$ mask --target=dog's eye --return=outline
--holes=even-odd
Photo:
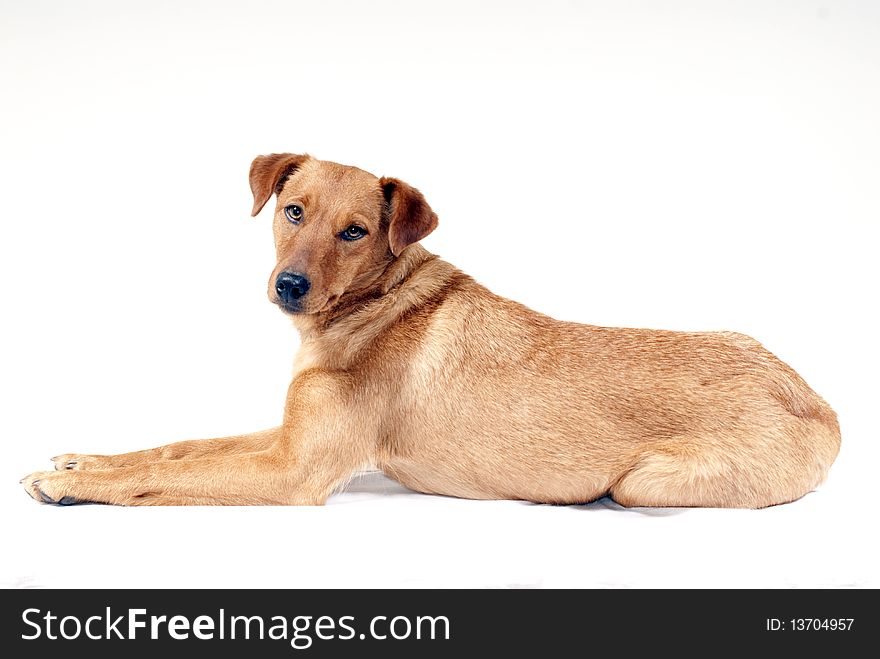
[[[354,241],[362,238],[367,235],[368,232],[363,228],[357,225],[350,225],[339,235],[343,240]]]
[[[302,220],[303,214],[303,210],[301,206],[293,204],[294,205],[289,205],[284,208],[284,212],[287,219],[294,223],[298,223]]]

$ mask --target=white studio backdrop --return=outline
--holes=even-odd
[[[5,459],[0,466],[0,505],[18,543],[4,547],[2,585],[107,585],[89,569],[111,566],[117,585],[207,585],[221,564],[217,585],[272,585],[272,571],[255,572],[222,551],[255,557],[270,541],[286,542],[304,529],[327,534],[327,543],[308,542],[323,563],[292,585],[878,585],[874,472],[877,461],[877,302],[880,201],[880,4],[866,2],[575,2],[331,2],[0,1],[0,284],[3,300],[0,389]],[[274,260],[268,211],[251,220],[247,170],[254,155],[280,151],[304,152],[406,180],[421,190],[440,216],[440,228],[423,243],[497,292],[555,317],[595,324],[691,330],[729,329],[750,333],[790,364],[839,412],[844,447],[824,489],[791,506],[757,513],[697,511],[663,517],[616,510],[572,517],[546,507],[409,498],[386,482],[340,498],[347,513],[322,510],[138,511],[42,507],[28,500],[17,481],[61,452],[124,452],[189,438],[218,436],[270,427],[279,421],[298,336],[264,293]],[[661,538],[669,547],[701,547],[662,575],[627,548]],[[119,554],[147,552],[161,569],[183,543],[202,563],[202,572],[136,568]],[[375,529],[402,526],[400,514],[430,539],[411,547],[403,529],[393,540],[423,558],[404,561],[377,549],[389,540]],[[618,557],[577,553],[565,531],[552,543],[556,523],[578,527],[578,541],[613,532]],[[611,577],[573,571],[570,582],[555,557],[561,545],[581,564],[604,560]],[[41,531],[51,534],[86,567],[72,575],[39,542]],[[772,545],[778,554],[805,551],[787,571],[742,548]],[[704,534],[723,540],[731,558],[751,556],[736,572],[707,556],[721,551]],[[367,579],[358,559],[372,554],[384,574]],[[514,545],[522,550],[499,561],[488,557]],[[443,556],[444,569],[431,573],[424,565]],[[460,551],[465,534],[474,552]]]

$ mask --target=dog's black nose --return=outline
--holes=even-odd
[[[304,296],[308,291],[310,287],[310,281],[303,275],[286,271],[279,274],[276,280],[275,289],[280,299],[286,304],[290,304]]]

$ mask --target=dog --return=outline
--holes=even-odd
[[[746,335],[730,332],[699,333],[601,327],[558,321],[494,294],[419,244],[439,223],[423,194],[403,181],[304,155],[284,153],[256,157],[249,170],[255,217],[275,193],[274,232],[277,262],[268,282],[268,298],[290,317],[301,337],[281,426],[266,431],[219,439],[186,441],[137,452],[110,456],[67,454],[54,457],[55,471],[35,472],[21,481],[31,496],[39,502],[66,504],[89,502],[124,505],[320,505],[358,470],[374,466],[414,491],[472,499],[507,499],[556,504],[583,504],[607,495],[625,507],[716,507],[761,508],[798,499],[822,483],[840,448],[837,414],[791,368]]]

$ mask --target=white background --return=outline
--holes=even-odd
[[[7,586],[693,586],[700,587],[877,586],[877,300],[880,203],[880,5],[872,2],[402,2],[0,1],[0,8],[0,286],[2,291],[0,503],[5,527],[0,584]],[[255,154],[298,151],[402,178],[422,190],[442,221],[424,244],[496,291],[557,317],[596,324],[682,329],[732,329],[752,334],[801,373],[840,414],[844,446],[825,486],[796,503],[761,511],[689,510],[625,511],[607,500],[583,507],[551,507],[512,502],[472,502],[411,494],[390,481],[367,476],[324,508],[139,509],[41,506],[29,499],[17,481],[61,452],[124,452],[174,441],[261,429],[278,424],[298,336],[265,295],[274,263],[268,212],[251,220],[247,170]]]

